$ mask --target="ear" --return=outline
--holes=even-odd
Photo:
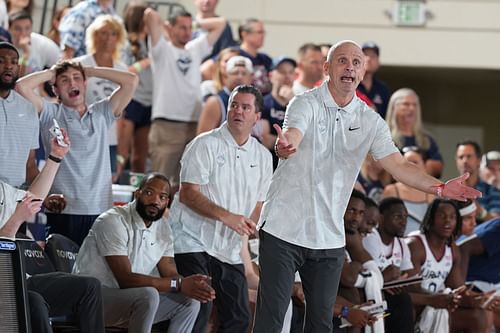
[[[140,195],[141,190],[140,189],[136,189],[138,190],[134,191],[134,199],[138,199],[138,198]]]
[[[52,90],[53,92],[56,96],[57,97],[59,98],[60,94],[59,95],[59,90],[56,85],[52,85]]]
[[[325,73],[328,73],[329,68],[330,64],[328,61],[325,61],[323,65],[323,69]]]

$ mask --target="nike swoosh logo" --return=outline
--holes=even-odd
[[[349,127],[348,130],[350,131],[354,131],[355,130],[360,129],[359,125],[358,127],[354,127],[353,129],[353,127]]]

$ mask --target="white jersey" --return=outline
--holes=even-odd
[[[391,244],[387,245],[384,244],[377,229],[375,229],[364,238],[363,239],[363,246],[376,262],[381,271],[391,265],[398,267],[403,271],[413,269],[413,265],[411,261],[411,254],[407,244],[401,239],[395,236]]]
[[[432,293],[440,292],[445,289],[445,281],[451,270],[453,263],[453,254],[450,246],[446,245],[444,254],[440,260],[437,259],[432,252],[428,243],[425,235],[419,233],[415,236],[419,237],[423,244],[425,249],[425,261],[421,268],[421,272],[420,273],[423,279],[421,284],[422,288]]]

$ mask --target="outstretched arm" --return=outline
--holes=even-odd
[[[384,169],[391,173],[395,179],[417,189],[427,193],[460,201],[465,201],[468,199],[475,199],[481,196],[480,192],[463,184],[465,180],[469,177],[468,173],[456,178],[450,180],[444,183],[429,175],[427,173],[408,161],[399,153],[393,153],[380,160],[380,162]]]
[[[21,78],[17,82],[16,87],[16,91],[33,104],[38,113],[42,112],[43,106],[43,98],[34,91],[42,84],[46,82],[55,80],[55,72],[50,69],[32,73]]]
[[[138,83],[138,76],[128,71],[124,71],[106,67],[85,67],[85,73],[87,78],[92,77],[97,77],[111,81],[119,85],[119,86],[111,95],[112,112],[117,117],[121,116],[123,110],[129,103],[132,98]]]
[[[159,13],[151,8],[147,8],[144,13],[144,22],[148,33],[151,39],[151,46],[154,48],[158,42],[162,35],[165,36],[165,29],[166,23],[161,17]]]

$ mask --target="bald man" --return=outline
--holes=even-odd
[[[260,235],[260,264],[261,274],[254,332],[279,332],[291,294],[295,272],[298,271],[301,277],[307,305],[306,309],[305,332],[332,332],[332,309],[335,302],[341,269],[344,261],[345,237],[343,223],[343,216],[358,173],[368,152],[389,172],[397,179],[422,191],[463,201],[467,198],[475,198],[481,194],[477,190],[461,185],[466,175],[444,183],[430,176],[403,158],[394,144],[385,121],[354,94],[363,77],[365,69],[365,57],[359,45],[352,41],[341,41],[330,48],[324,69],[330,76],[321,86],[296,97],[288,104],[283,131],[277,125],[278,138],[275,146],[276,154],[281,159],[274,175],[262,212],[258,227]],[[348,316],[348,308],[341,315]]]

